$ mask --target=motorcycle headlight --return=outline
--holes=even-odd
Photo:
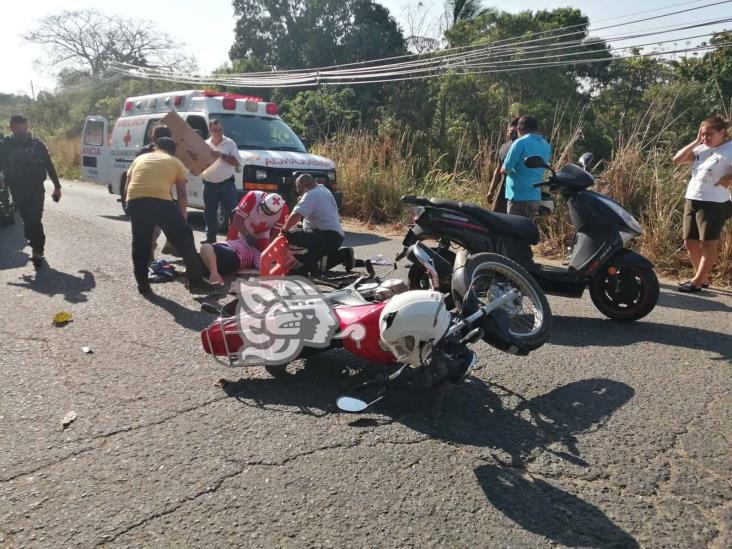
[[[255,176],[257,180],[266,180],[267,178],[267,171],[263,169],[257,169],[255,173]]]

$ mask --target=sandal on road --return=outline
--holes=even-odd
[[[701,292],[704,288],[695,286],[690,280],[679,285],[678,290],[680,292],[688,293]]]
[[[688,280],[684,282],[681,282],[677,285],[680,287],[684,285],[691,284],[693,285],[694,284],[690,281],[692,280]],[[701,288],[705,289],[710,287],[710,285],[709,283],[705,283],[701,285]]]

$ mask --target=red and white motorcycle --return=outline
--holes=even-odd
[[[444,296],[435,290],[407,290],[404,281],[394,279],[382,281],[377,277],[362,277],[348,287],[325,294],[314,291],[308,280],[295,278],[265,279],[245,283],[238,300],[219,311],[205,308],[219,317],[200,333],[204,351],[228,366],[264,366],[274,377],[283,374],[289,362],[340,347],[364,360],[385,366],[381,376],[355,388],[360,394],[370,387],[378,390],[372,397],[341,396],[336,403],[344,411],[359,412],[384,398],[391,387],[429,388],[447,381],[458,383],[468,375],[477,362],[477,357],[468,345],[480,339],[505,352],[524,356],[548,340],[552,317],[548,303],[541,289],[522,267],[501,255],[482,253],[467,258],[454,272],[452,297],[456,308],[448,311]],[[420,256],[418,248],[411,255]]]

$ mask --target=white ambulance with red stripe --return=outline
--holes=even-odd
[[[124,208],[124,189],[127,169],[139,150],[150,143],[152,127],[168,112],[175,111],[206,140],[209,136],[208,123],[212,117],[220,120],[224,128],[224,134],[237,143],[243,163],[236,171],[235,183],[240,196],[249,190],[275,191],[282,195],[292,207],[296,199],[294,180],[300,173],[309,173],[333,192],[340,206],[341,195],[337,190],[336,169],[332,160],[308,152],[306,146],[279,116],[277,105],[257,97],[212,91],[189,90],[130,97],[124,103],[121,114],[108,138],[108,122],[104,117],[92,116],[86,119],[81,146],[81,167],[83,179],[106,184],[110,193],[119,195]],[[188,198],[190,207],[203,209],[203,186],[201,178],[188,173]],[[221,229],[225,230],[228,219],[228,211],[219,214]]]

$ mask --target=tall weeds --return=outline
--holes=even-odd
[[[470,151],[469,146],[460,147],[450,171],[437,167],[444,164],[441,157],[415,159],[413,143],[407,131],[397,137],[358,132],[340,134],[317,145],[314,151],[334,160],[338,168],[339,189],[344,192],[345,214],[369,222],[397,223],[406,219],[408,211],[399,201],[400,195],[413,194],[473,202],[486,207],[486,196],[497,161],[496,154],[499,139],[489,138],[481,140],[476,150]],[[674,152],[661,145],[654,127],[666,128],[661,113],[649,111],[647,117],[639,121],[629,134],[618,138],[619,145],[611,159],[597,167],[598,178],[594,190],[612,197],[637,218],[644,229],[643,235],[629,243],[632,247],[653,261],[663,274],[685,277],[691,274],[691,265],[682,243],[682,217],[685,187],[689,176],[689,168],[674,166],[671,161]],[[574,231],[569,222],[566,206],[561,197],[555,196],[557,206],[554,215],[538,220],[543,237],[538,252],[561,258],[572,243]],[[580,152],[577,146],[581,138],[582,126],[578,121],[568,132],[552,131],[554,150],[552,162],[556,167],[575,160]],[[716,284],[732,285],[732,233],[728,226],[720,243],[720,259],[712,274]],[[417,166],[433,166],[420,174]]]
[[[48,139],[46,143],[51,153],[54,165],[60,177],[68,179],[80,179],[80,138],[74,139],[62,137]]]

